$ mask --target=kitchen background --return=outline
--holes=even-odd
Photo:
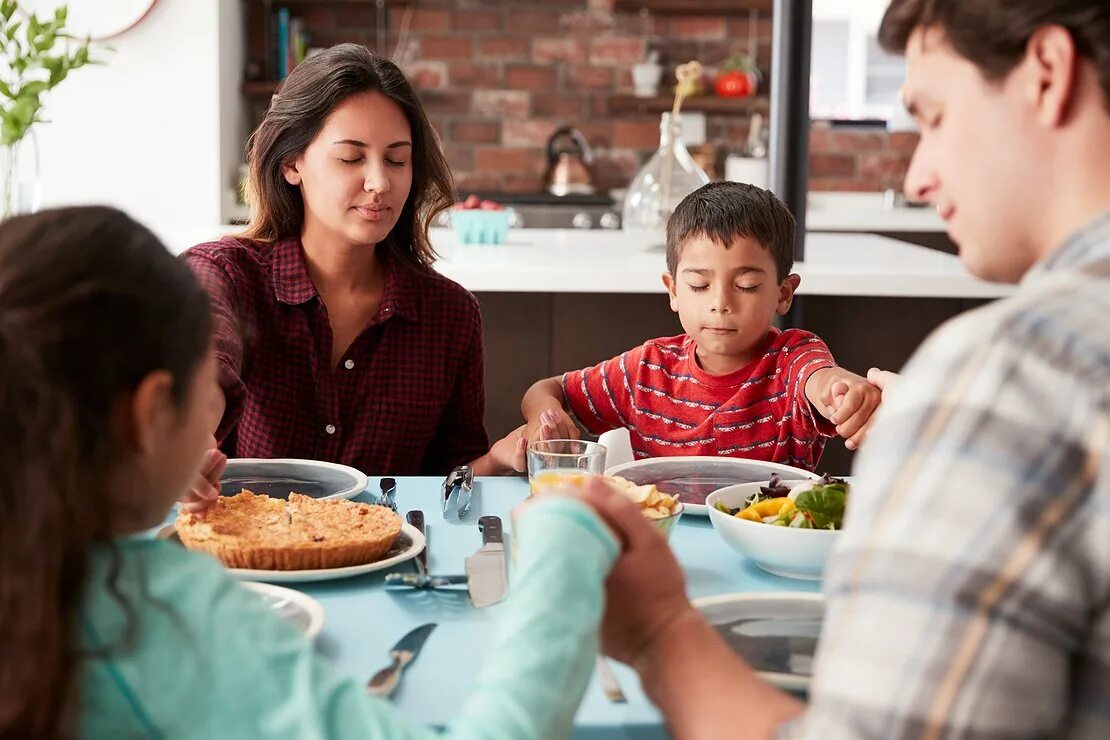
[[[523,193],[542,191],[548,140],[559,127],[571,125],[583,133],[594,155],[593,180],[601,194],[625,188],[659,142],[659,114],[671,108],[674,66],[693,59],[707,69],[706,94],[691,99],[683,110],[702,114],[699,134],[686,124],[686,142],[712,178],[723,176],[725,155],[743,150],[755,112],[766,118],[770,83],[772,16],[768,0],[736,0],[694,3],[684,0],[434,0],[385,3],[315,0],[244,0],[247,59],[243,92],[255,121],[276,88],[280,13],[287,12],[294,32],[310,49],[347,41],[363,43],[397,60],[417,88],[444,143],[460,191]],[[880,120],[879,128],[815,126],[811,135],[810,188],[819,191],[875,191],[898,187],[917,139],[913,132],[888,132]],[[864,1],[829,3],[831,16],[815,24],[814,76],[818,113],[844,109],[853,43],[864,42],[864,53],[873,56],[863,83],[883,82],[874,71],[887,61],[869,37],[878,15]],[[717,97],[713,91],[713,72],[733,55],[749,55],[762,73],[758,93],[746,98]],[[654,52],[664,70],[656,97],[634,96],[632,69]],[[877,85],[883,110],[893,106],[902,65],[894,63],[894,84]]]

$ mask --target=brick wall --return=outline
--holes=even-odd
[[[396,55],[418,89],[430,117],[441,136],[460,190],[539,191],[546,162],[544,144],[557,126],[573,125],[583,132],[595,152],[595,183],[603,190],[625,186],[658,144],[659,114],[615,113],[612,96],[632,92],[631,69],[650,49],[659,51],[664,68],[664,91],[676,65],[694,58],[711,67],[731,54],[749,50],[750,17],[668,17],[626,13],[608,14],[588,11],[594,0],[423,0],[408,17],[407,44],[398,48],[398,35],[406,20],[405,6],[390,5],[386,18],[388,47],[377,51]],[[811,139],[813,189],[876,190],[898,184],[912,146],[912,137],[899,134],[815,130]],[[353,41],[375,46],[377,14],[372,3],[306,6],[305,16],[314,46]],[[720,156],[745,142],[749,125],[748,115],[706,114],[707,139]],[[770,67],[772,18],[764,13],[754,23],[760,67],[765,71]]]

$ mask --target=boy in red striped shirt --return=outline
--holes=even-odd
[[[797,329],[778,330],[772,325],[775,315],[787,313],[801,278],[792,272],[795,220],[784,204],[769,191],[743,184],[725,182],[706,185],[685,198],[669,220],[667,230],[667,271],[662,277],[685,334],[654,339],[598,365],[536,382],[522,400],[526,438],[578,436],[578,426],[595,435],[618,427],[628,428],[636,458],[681,455],[720,455],[771,461],[816,470],[827,437],[840,434],[850,449],[857,446],[882,395],[866,379],[836,366],[826,344],[812,333]]]

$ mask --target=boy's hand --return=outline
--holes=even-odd
[[[536,418],[529,421],[525,428],[524,435],[528,445],[542,439],[578,439],[580,435],[577,426],[564,409],[560,407],[547,409],[540,413]]]
[[[838,435],[845,439],[845,446],[849,449],[857,449],[864,441],[874,413],[882,401],[882,390],[865,379],[845,371],[843,376],[836,379],[831,388],[832,401],[825,415],[835,425]]]

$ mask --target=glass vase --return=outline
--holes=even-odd
[[[41,190],[38,147],[35,133],[33,129],[11,145],[0,146],[0,219],[22,213],[30,213],[39,209],[41,202]]]
[[[661,116],[659,148],[633,179],[625,199],[622,216],[622,227],[629,236],[648,247],[656,248],[665,245],[665,232],[667,221],[681,200],[695,190],[709,182],[709,178],[689,154],[681,135],[681,122],[668,113]]]

